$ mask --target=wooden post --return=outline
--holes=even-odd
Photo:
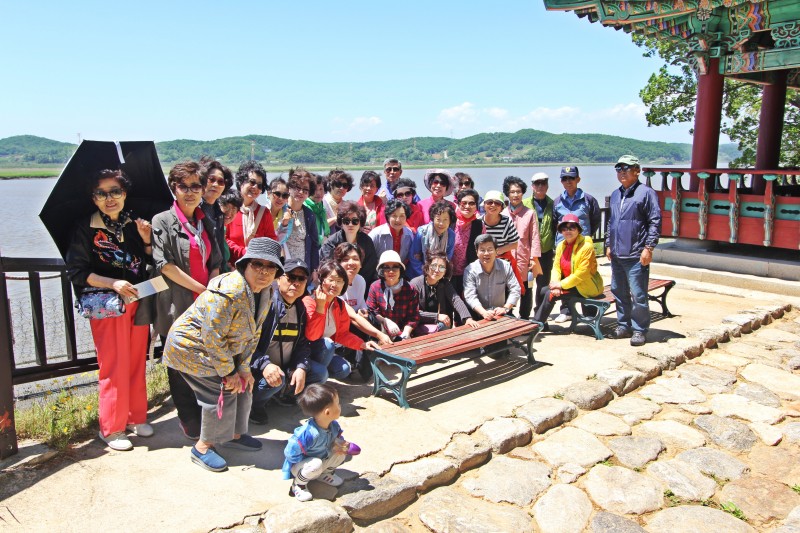
[[[697,96],[691,165],[693,169],[712,169],[717,167],[721,119],[724,78],[720,73],[719,58],[710,58],[707,74],[698,76]],[[699,179],[693,173],[690,177],[689,191],[697,191],[699,186]]]
[[[784,120],[787,86],[787,70],[783,70],[772,73],[773,82],[763,87],[761,111],[760,116],[755,169],[762,170],[773,170],[778,169],[780,161],[781,140]],[[764,194],[766,187],[765,179],[759,175],[754,175],[752,183],[754,194]]]
[[[14,399],[12,374],[14,366],[14,357],[10,305],[5,276],[5,271],[2,267],[2,261],[0,258],[0,460],[17,453],[18,449],[14,420]]]

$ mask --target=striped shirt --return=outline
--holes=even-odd
[[[500,216],[500,220],[495,226],[489,226],[483,218],[485,232],[493,237],[497,247],[501,247],[505,245],[514,243],[519,241],[519,237],[515,225],[508,216],[501,214]]]

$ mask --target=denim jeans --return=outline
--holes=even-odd
[[[277,394],[281,393],[285,388],[289,387],[288,381],[284,375],[279,384],[273,387],[269,385],[264,377],[263,377],[256,382],[253,389],[253,410],[263,409],[271,398]],[[328,373],[326,368],[319,363],[311,360],[310,365],[306,372],[305,386],[314,383],[324,383],[327,379]]]
[[[649,281],[649,266],[642,266],[638,258],[623,259],[612,256],[611,262],[612,274],[611,291],[615,298],[618,319],[618,323],[630,330],[646,333],[650,325],[650,316],[647,292]]]
[[[340,380],[347,378],[351,372],[351,366],[345,358],[335,354],[335,343],[329,338],[322,338],[311,342],[311,360],[321,364],[326,370],[328,375],[333,378]]]

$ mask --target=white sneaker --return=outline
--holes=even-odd
[[[337,487],[341,486],[344,482],[342,478],[334,473],[325,472],[317,478],[317,480],[330,486]]]
[[[561,313],[554,320],[555,323],[563,323],[571,320],[571,316]]]
[[[137,436],[142,437],[151,437],[154,433],[152,426],[146,423],[141,424],[130,424],[126,426],[126,430],[132,433]]]
[[[124,432],[115,432],[105,437],[100,430],[98,434],[101,439],[112,449],[118,451],[128,451],[134,447],[127,437]]]
[[[302,502],[309,501],[313,499],[312,493],[308,490],[307,486],[302,486],[295,483],[291,488],[291,492],[295,497],[298,500]]]

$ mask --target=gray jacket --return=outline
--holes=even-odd
[[[154,216],[152,220],[153,233],[152,237],[153,251],[153,258],[155,265],[156,275],[160,275],[164,265],[168,263],[174,264],[186,274],[190,273],[189,257],[190,247],[190,242],[178,219],[174,204],[170,209]],[[164,280],[170,288],[155,295],[156,301],[155,308],[154,329],[157,334],[166,337],[174,321],[187,309],[194,303],[195,295],[192,291],[181,286],[172,281],[165,276]],[[220,268],[222,263],[222,255],[214,236],[214,222],[206,216],[203,220],[204,229],[211,243],[211,252],[207,265],[209,272]]]

